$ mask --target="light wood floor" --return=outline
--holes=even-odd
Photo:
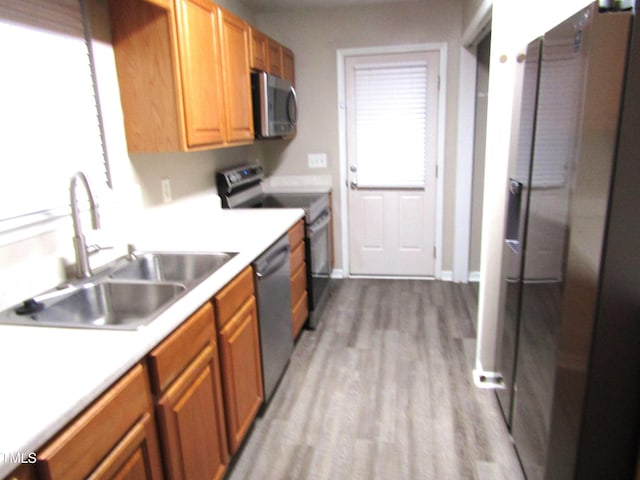
[[[369,479],[438,479],[519,480],[522,475],[493,391],[476,389],[471,376],[475,349],[477,286],[434,281],[349,279],[333,281],[331,299],[326,304],[317,331],[303,331],[279,388],[265,412],[259,418],[228,474],[228,479],[329,479],[334,480]]]

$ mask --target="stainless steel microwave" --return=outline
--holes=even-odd
[[[276,138],[291,134],[295,131],[297,116],[297,99],[295,90],[291,83],[274,75],[263,72],[253,72],[251,76],[255,136],[259,138]]]

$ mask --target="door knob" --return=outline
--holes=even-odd
[[[357,167],[355,165],[351,165],[350,167],[350,171],[355,173],[357,171]]]

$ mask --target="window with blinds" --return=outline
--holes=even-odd
[[[0,77],[0,129],[2,136],[0,143],[0,157],[2,164],[0,179],[0,231],[5,231],[69,213],[69,180],[73,173],[79,170],[86,173],[98,195],[108,187],[108,173],[91,62],[91,52],[88,44],[82,5],[79,0],[1,0],[0,5],[0,63],[3,71]]]
[[[429,74],[426,61],[412,61],[396,63],[357,64],[354,69],[355,117],[355,151],[358,170],[358,187],[424,188],[425,184],[425,163],[427,144],[427,94]]]

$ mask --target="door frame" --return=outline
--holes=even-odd
[[[443,42],[408,45],[337,49],[338,116],[339,136],[339,153],[341,210],[342,250],[342,268],[343,276],[350,277],[349,238],[349,219],[347,183],[347,143],[346,94],[346,78],[345,61],[346,57],[368,55],[423,52],[421,51],[438,51],[440,76],[439,84],[437,144],[436,166],[437,172],[436,184],[435,229],[435,246],[436,250],[434,276],[437,280],[442,278],[443,209],[445,140],[447,68],[447,44]]]

